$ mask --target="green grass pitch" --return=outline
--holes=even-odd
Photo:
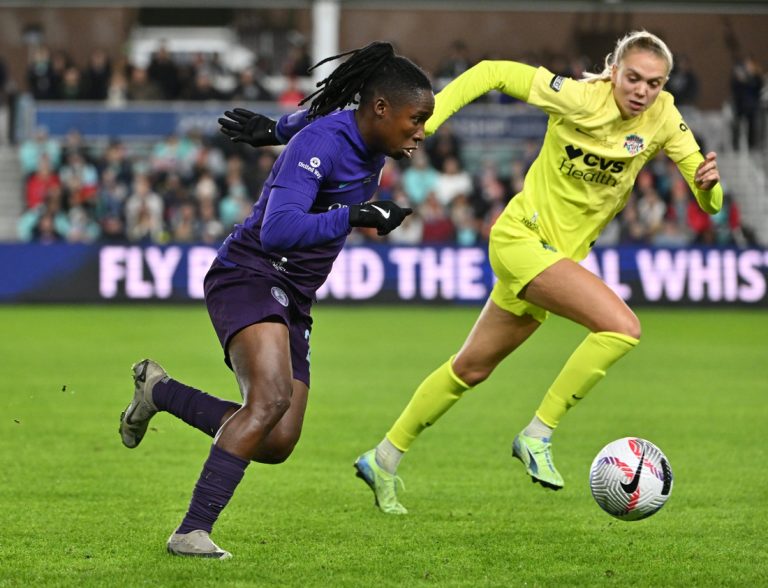
[[[512,436],[528,421],[547,386],[585,332],[560,318],[552,318],[483,385],[472,391],[432,429],[425,432],[402,463],[400,472],[407,486],[401,498],[412,514],[390,518],[374,509],[372,493],[353,474],[353,458],[379,441],[420,380],[458,348],[480,309],[448,307],[341,308],[318,305],[312,339],[313,386],[303,437],[290,461],[280,466],[252,465],[214,531],[213,539],[236,555],[227,562],[174,558],[165,554],[165,541],[182,517],[211,440],[165,413],[157,416],[139,449],[123,449],[117,431],[119,414],[131,397],[130,364],[146,355],[157,359],[178,379],[232,400],[239,397],[202,305],[179,307],[0,307],[0,506],[0,586],[612,586],[759,586],[768,582],[766,445],[765,428],[768,423],[768,312],[752,310],[640,310],[644,339],[563,422],[555,437],[555,457],[567,487],[557,494],[532,484],[510,452]],[[676,475],[672,496],[662,511],[644,522],[615,521],[596,506],[588,490],[588,468],[595,454],[607,442],[630,434],[645,437],[663,448]]]

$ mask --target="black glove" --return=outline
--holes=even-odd
[[[281,144],[275,133],[277,122],[262,115],[240,108],[236,108],[232,111],[226,111],[223,115],[228,118],[219,118],[218,122],[221,126],[220,130],[234,142],[244,142],[256,147],[275,145]]]
[[[414,211],[410,208],[402,208],[391,201],[376,201],[362,204],[349,206],[349,221],[351,226],[356,227],[363,227],[376,228],[378,235],[386,235],[400,225],[406,217]]]

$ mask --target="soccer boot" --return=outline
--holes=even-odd
[[[549,438],[539,439],[527,436],[521,432],[514,439],[512,447],[512,454],[523,463],[533,482],[539,482],[543,487],[559,491],[564,485],[563,478],[554,466]]]
[[[152,392],[154,385],[162,379],[169,376],[162,367],[150,359],[145,359],[134,364],[132,368],[134,383],[134,395],[131,402],[121,415],[119,431],[124,445],[129,448],[135,448],[142,440],[147,430],[149,421],[158,411],[153,401]]]
[[[232,557],[232,554],[218,547],[210,538],[208,533],[202,530],[195,530],[185,534],[173,533],[167,541],[167,551],[171,554],[179,556],[211,558],[212,559],[227,559]]]
[[[358,457],[354,464],[356,471],[356,476],[360,478],[373,490],[375,497],[375,503],[382,512],[396,515],[407,514],[407,509],[398,502],[396,487],[398,481],[402,486],[402,482],[398,476],[388,473],[376,463],[375,454],[376,450],[372,449]]]

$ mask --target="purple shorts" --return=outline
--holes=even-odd
[[[210,318],[224,351],[226,365],[232,368],[227,347],[233,336],[247,326],[269,320],[279,320],[288,326],[293,374],[293,378],[310,386],[309,341],[312,326],[311,301],[295,292],[283,281],[248,268],[224,265],[220,260],[216,259],[206,275],[204,282],[205,299]]]

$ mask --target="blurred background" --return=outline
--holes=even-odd
[[[195,300],[201,297],[201,276],[234,224],[246,218],[280,149],[234,145],[218,132],[217,117],[235,105],[276,117],[292,110],[334,64],[309,75],[307,68],[325,57],[378,40],[387,40],[431,75],[436,90],[483,58],[521,61],[577,78],[585,71],[598,71],[619,36],[642,27],[664,38],[677,59],[667,87],[704,149],[717,151],[726,195],[723,210],[713,218],[701,212],[673,163],[661,155],[641,172],[628,206],[609,226],[585,263],[633,303],[768,305],[768,156],[767,125],[768,3],[753,1],[472,1],[220,0],[213,9],[208,2],[98,2],[10,1],[0,5],[0,302],[55,301]],[[387,161],[378,197],[414,207],[416,213],[386,239],[357,229],[320,296],[333,302],[403,300],[482,303],[493,281],[485,253],[489,227],[519,188],[547,127],[542,111],[493,92],[459,112],[408,162]]]

